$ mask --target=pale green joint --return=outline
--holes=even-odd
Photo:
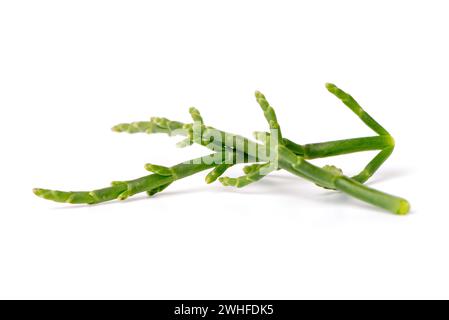
[[[145,165],[145,169],[156,174],[164,176],[173,176],[173,171],[171,168],[163,166],[152,164],[149,163]]]
[[[331,173],[331,174],[335,175],[335,177],[343,176],[343,170],[333,165],[325,165],[322,169],[326,171]],[[335,188],[331,188],[329,185],[319,184],[321,183],[316,183],[316,185],[326,189],[335,190]]]
[[[147,195],[150,197],[154,196],[156,194],[161,192],[167,188],[167,187],[171,185],[171,183],[167,183],[169,184],[162,185],[156,188],[152,189],[149,191],[147,191]]]

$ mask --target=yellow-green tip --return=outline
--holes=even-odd
[[[396,213],[399,215],[407,215],[409,213],[410,209],[410,205],[408,201],[404,199],[403,198],[400,202],[399,207]]]
[[[41,197],[44,191],[44,189],[36,188],[35,188],[32,190],[35,195]]]
[[[48,189],[34,188],[33,191],[34,194],[39,197],[44,199],[49,200],[60,202],[64,202],[61,200],[60,200],[59,196],[64,196],[64,193],[51,190]]]
[[[110,129],[114,132],[122,132],[124,131],[123,124],[119,124],[114,126]]]
[[[216,182],[216,178],[215,175],[208,174],[205,178],[205,182],[208,184],[210,184],[214,182],[215,180]]]
[[[331,83],[326,83],[325,85],[327,90],[331,92],[335,91],[337,88],[337,86]]]
[[[269,105],[265,97],[260,91],[256,91],[255,94],[256,99],[258,103],[264,111],[269,107]]]

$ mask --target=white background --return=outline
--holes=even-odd
[[[449,212],[447,208],[449,82],[448,1],[189,1],[0,1],[0,105],[1,109],[0,298],[267,298],[449,298]],[[66,190],[106,187],[111,180],[129,179],[145,175],[143,165],[148,162],[171,165],[209,152],[198,147],[175,149],[176,139],[160,136],[116,134],[109,130],[113,124],[162,116],[188,122],[188,106],[199,107],[208,125],[249,136],[253,130],[266,130],[266,124],[252,93],[260,89],[275,107],[285,136],[302,143],[372,135],[368,128],[323,87],[325,82],[333,82],[352,94],[396,138],[397,150],[368,185],[410,199],[413,209],[409,217],[397,217],[335,192],[328,191],[280,171],[253,185],[239,190],[204,183],[204,173],[182,180],[151,200],[142,194],[126,201],[93,206],[73,206],[45,201],[32,195],[33,186]],[[374,154],[366,153],[315,162],[337,164],[349,175],[358,172]],[[240,174],[236,168],[229,175]]]

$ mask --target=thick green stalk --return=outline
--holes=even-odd
[[[300,145],[286,138],[283,139],[283,145],[287,147],[291,151],[297,155],[304,157],[306,159],[313,159],[330,157],[347,154],[368,151],[382,150],[394,146],[394,139],[390,136],[374,136],[368,137],[347,139]],[[265,132],[255,132],[254,134],[257,139],[264,142],[269,141],[270,134]]]
[[[313,159],[329,157],[353,153],[366,151],[381,150],[388,147],[394,146],[394,139],[390,136],[374,136],[372,137],[358,138],[325,142],[321,143],[307,144],[303,146],[303,152],[302,156],[306,159]]]
[[[367,151],[381,150],[368,164],[361,172],[352,178],[356,181],[363,183],[367,181],[381,166],[393,152],[395,144],[394,139],[390,136],[373,136],[375,137],[370,137],[333,141],[311,144],[307,144],[302,146],[290,141],[284,144],[288,149],[297,155],[304,157],[304,159],[313,159],[329,157],[358,152]]]
[[[337,190],[339,190],[356,198],[363,201],[384,209],[396,214],[400,215],[404,215],[408,213],[410,209],[410,205],[408,201],[402,198],[391,195],[368,187],[354,180],[344,176],[341,176],[336,179],[334,183]]]
[[[409,212],[410,206],[406,200],[368,187],[333,170],[326,170],[318,167],[310,163],[302,157],[296,155],[285,147],[280,147],[280,167],[296,175],[304,178],[329,189],[337,189],[354,197],[399,215],[403,215]]]
[[[290,150],[297,155],[304,156],[304,146],[303,146],[292,141],[286,138],[284,138],[283,141],[284,146],[285,146]]]

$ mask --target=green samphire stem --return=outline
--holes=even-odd
[[[154,117],[149,121],[144,121],[120,124],[113,127],[113,131],[133,133],[163,133],[172,136],[184,136],[183,140],[178,143],[178,147],[186,147],[195,143],[211,149],[214,153],[169,167],[151,164],[147,164],[144,168],[154,173],[134,180],[113,182],[110,187],[88,191],[69,192],[43,189],[32,189],[37,196],[53,201],[77,204],[83,203],[94,204],[116,199],[123,200],[138,193],[146,192],[150,197],[166,189],[174,182],[205,170],[211,170],[206,177],[206,182],[211,183],[218,180],[224,185],[241,188],[260,180],[272,172],[281,169],[308,180],[323,188],[337,190],[365,202],[402,216],[410,211],[410,206],[407,200],[370,188],[363,184],[376,173],[393,152],[395,144],[393,137],[359,105],[353,97],[332,84],[326,84],[326,88],[346,105],[360,120],[378,135],[374,136],[305,144],[301,145],[288,139],[283,136],[275,111],[263,94],[257,91],[255,95],[269,126],[269,132],[255,132],[254,136],[258,142],[205,125],[200,113],[195,107],[189,109],[193,122],[187,123]],[[375,150],[380,151],[359,173],[351,178],[343,174],[342,170],[333,166],[317,167],[307,160]],[[250,163],[244,169],[244,175],[234,178],[221,176],[231,167],[243,163]]]

